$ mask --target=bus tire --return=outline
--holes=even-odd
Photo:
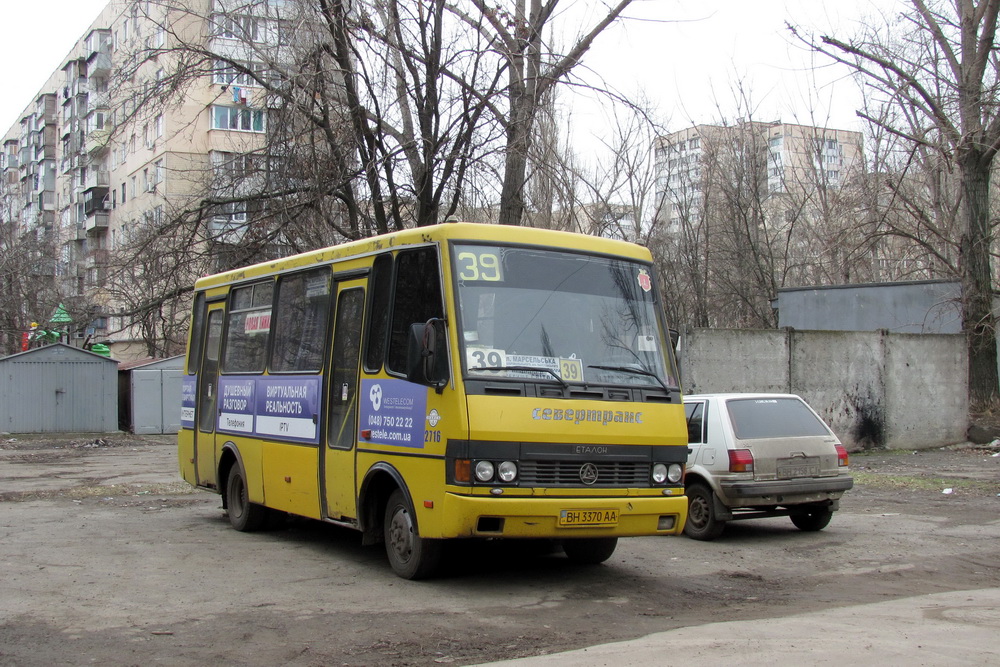
[[[429,577],[434,573],[440,561],[444,544],[438,540],[420,538],[413,514],[413,510],[402,490],[396,488],[390,496],[386,508],[383,525],[384,542],[389,562],[396,574],[402,578],[414,580]]]
[[[616,549],[618,538],[613,537],[609,538],[584,538],[568,539],[563,542],[563,549],[569,559],[576,563],[583,564],[600,564],[609,559]]]
[[[241,532],[249,532],[259,530],[265,526],[268,520],[269,512],[267,508],[249,501],[245,475],[240,465],[236,463],[230,470],[226,486],[228,516],[232,527]]]

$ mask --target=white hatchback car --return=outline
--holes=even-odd
[[[693,539],[710,540],[721,534],[726,522],[731,520],[780,516],[789,516],[794,525],[803,531],[819,531],[828,525],[843,493],[854,485],[848,473],[848,453],[836,436],[812,408],[796,395],[733,393],[684,396],[689,437],[689,453],[685,484],[690,508],[685,533]]]

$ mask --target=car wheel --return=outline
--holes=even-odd
[[[386,509],[383,526],[385,547],[390,564],[397,575],[406,579],[419,579],[431,576],[439,564],[443,550],[443,543],[439,540],[431,540],[420,537],[413,516],[413,511],[405,495],[400,489],[396,489],[390,496]]]
[[[231,524],[237,531],[248,532],[259,530],[264,527],[268,520],[269,510],[265,507],[249,501],[245,475],[238,463],[231,467],[226,487],[228,516]]]
[[[695,483],[686,488],[686,494],[689,500],[688,516],[684,531],[687,536],[693,539],[705,541],[713,540],[721,534],[725,526],[725,522],[717,519],[715,512],[715,500],[713,491],[702,483]]]
[[[618,538],[578,538],[576,539],[568,539],[563,542],[563,549],[569,559],[576,563],[583,564],[597,564],[602,563],[609,559],[616,549]]]
[[[800,530],[810,532],[820,531],[828,525],[832,518],[833,512],[828,509],[820,509],[803,512],[795,512],[790,515],[791,522]]]

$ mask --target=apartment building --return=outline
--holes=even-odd
[[[253,58],[263,48],[280,43],[282,0],[113,0],[68,52],[62,67],[47,80],[15,126],[6,131],[0,156],[0,196],[4,197],[6,215],[20,226],[19,232],[41,242],[39,271],[54,282],[74,317],[71,334],[73,341],[107,342],[115,358],[126,360],[147,356],[150,336],[133,315],[143,307],[141,287],[113,283],[126,273],[141,274],[148,266],[115,266],[115,251],[178,211],[192,208],[223,180],[232,189],[267,131],[267,102],[246,72],[265,68]],[[215,241],[237,243],[252,214],[237,202],[214,209],[208,227]],[[204,58],[195,67],[173,48],[178,41],[203,47]],[[157,312],[160,321],[183,319],[183,312]],[[195,276],[165,276],[182,282]],[[44,322],[45,312],[29,314]]]
[[[805,197],[819,189],[841,189],[860,170],[862,155],[862,135],[858,132],[794,124],[741,121],[734,126],[698,125],[657,138],[655,147],[658,217],[676,227],[683,218],[695,219],[703,208],[710,189],[723,178],[732,176],[734,171],[752,171],[756,187],[761,187],[762,197],[780,206],[782,195]]]

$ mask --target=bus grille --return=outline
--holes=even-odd
[[[589,462],[582,461],[521,461],[519,465],[519,482],[520,486],[560,487],[650,487],[650,464],[646,462],[590,462],[597,468],[598,474],[596,483],[588,485],[583,483],[580,475],[581,467]]]

